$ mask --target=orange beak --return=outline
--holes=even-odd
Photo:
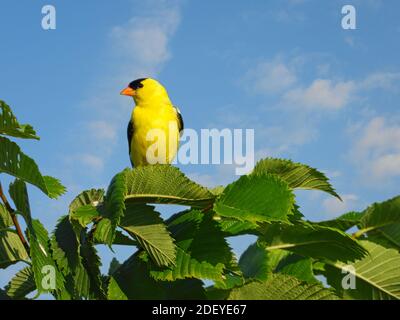
[[[129,87],[128,87],[124,89],[120,92],[121,95],[132,96],[132,97],[135,96],[136,92],[135,90]]]

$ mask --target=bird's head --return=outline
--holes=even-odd
[[[165,99],[169,101],[168,95],[166,89],[157,81],[153,79],[149,78],[143,78],[132,81],[125,89],[121,90],[121,95],[132,96],[136,104],[144,105],[150,103],[156,99],[160,100],[161,99]]]

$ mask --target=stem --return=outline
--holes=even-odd
[[[3,191],[1,183],[0,184],[0,198],[4,204],[12,219],[14,225],[16,229],[17,233],[27,252],[29,255],[30,250],[29,245],[25,238],[21,228],[14,210],[11,206],[6,197]]]
[[[213,203],[211,203],[211,204],[201,210],[203,213],[204,213],[212,209],[213,207]]]
[[[355,239],[359,238],[361,236],[366,233],[375,229],[377,227],[373,226],[375,227],[370,227],[358,230],[357,232],[353,233],[352,237]]]

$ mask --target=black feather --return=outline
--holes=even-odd
[[[131,162],[133,168],[134,166],[131,155],[131,143],[134,131],[134,128],[133,121],[131,120],[128,125],[127,131],[127,135],[129,147],[129,155]]]
[[[176,106],[175,108],[177,113],[178,123],[178,129],[181,134],[182,134],[182,132],[184,128],[184,123],[183,118],[178,108]]]
[[[139,78],[141,79],[137,79],[133,81],[129,84],[129,87],[135,90],[139,88],[142,88],[144,86],[141,82],[147,79],[148,78]]]

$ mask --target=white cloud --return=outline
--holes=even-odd
[[[277,146],[267,147],[260,149],[256,150],[254,158],[256,162],[262,159],[269,157],[282,157],[283,154],[288,152],[290,151],[290,147],[286,144],[282,144]]]
[[[87,124],[88,128],[94,138],[101,140],[108,143],[114,141],[116,138],[116,129],[111,123],[101,120],[97,120],[99,121],[92,121]]]
[[[359,85],[359,89],[367,90],[372,89],[378,89],[393,90],[398,89],[398,83],[400,80],[400,73],[396,72],[377,72],[367,76]]]
[[[358,154],[365,155],[372,151],[377,155],[381,154],[391,148],[394,148],[400,150],[400,126],[387,124],[387,120],[383,117],[375,117],[369,121],[362,131],[360,139],[356,142],[356,150]]]
[[[336,178],[342,176],[342,172],[338,170],[322,170],[323,173],[330,179]]]
[[[294,147],[304,145],[304,144],[313,140],[318,136],[318,132],[314,126],[310,124],[314,122],[310,120],[307,122],[300,114],[299,116],[287,119],[285,124],[277,125],[273,126],[257,127],[255,131],[257,138],[263,141],[271,141],[272,144],[269,151],[273,151],[273,154],[280,155],[293,149]]]
[[[351,160],[361,169],[363,174],[367,176],[369,180],[384,179],[396,176],[400,176],[400,123],[396,123],[393,119],[391,122],[383,117],[374,117],[364,126],[358,126],[350,132],[355,138],[350,155]]]
[[[200,184],[209,188],[214,188],[218,186],[230,184],[240,178],[236,174],[236,170],[237,166],[233,164],[220,164],[218,165],[209,165],[206,172],[210,172],[210,174],[206,173],[202,173],[196,172],[188,173],[187,176],[194,181]]]
[[[326,76],[330,73],[331,69],[331,65],[328,63],[322,63],[317,65],[317,71],[318,75],[322,76]]]
[[[300,55],[286,60],[279,56],[272,59],[260,62],[247,72],[245,76],[245,82],[251,86],[250,92],[259,94],[274,95],[280,99],[279,107],[299,107],[304,111],[309,111],[322,110],[331,111],[340,110],[346,107],[351,101],[359,99],[359,95],[365,95],[366,91],[377,89],[392,91],[398,90],[400,81],[400,72],[375,72],[367,75],[362,79],[336,80],[330,74],[332,71],[331,65],[326,62],[326,57],[321,61],[317,60],[321,57],[311,55],[310,57]],[[301,81],[301,75],[304,70],[310,70],[311,68],[316,76],[309,82]]]
[[[355,38],[352,36],[346,36],[344,39],[345,43],[351,47],[355,47],[356,43],[355,42]]]
[[[213,188],[217,186],[222,183],[219,180],[218,182],[218,178],[212,175],[199,173],[197,172],[193,172],[186,175],[188,176],[188,177],[199,184],[204,186],[208,188]]]
[[[245,127],[249,125],[255,129],[256,141],[263,141],[263,146],[254,153],[256,159],[268,156],[294,156],[298,147],[310,142],[318,136],[322,113],[329,111],[340,111],[346,108],[354,101],[359,102],[372,90],[376,89],[388,91],[396,90],[400,81],[400,72],[376,72],[368,74],[363,78],[355,79],[336,80],[336,75],[332,75],[333,69],[325,56],[300,56],[288,59],[278,56],[272,59],[256,64],[246,75],[246,82],[252,86],[250,92],[269,95],[278,100],[264,109],[275,112],[275,117],[260,122],[258,118],[251,118],[245,113],[234,113],[238,126]],[[371,180],[386,178],[390,176],[400,176],[400,152],[399,148],[400,135],[397,129],[400,125],[385,126],[378,117],[363,130],[364,126],[355,126],[350,133],[355,140],[351,154],[351,158],[363,172],[364,176],[373,176]],[[314,73],[315,77],[308,81],[303,81],[303,75],[306,70]],[[377,114],[365,107],[359,112],[372,118]],[[227,120],[225,115],[223,121]]]
[[[303,13],[300,7],[308,1],[309,0],[286,0],[281,7],[281,9],[273,11],[273,17],[279,22],[286,23],[301,22],[305,20],[306,20],[306,16],[304,12]]]
[[[143,77],[157,77],[165,64],[172,56],[169,46],[171,39],[180,23],[180,9],[177,1],[157,1],[147,0],[140,4],[141,11],[136,10],[136,14],[127,21],[113,27],[109,32],[110,62],[107,69],[112,71],[103,74],[97,75],[88,96],[81,103],[82,108],[90,113],[90,120],[85,121],[83,126],[74,129],[74,135],[81,139],[82,150],[77,150],[68,163],[72,164],[72,161],[82,161],[83,164],[101,172],[112,155],[118,143],[125,140],[125,132],[133,106],[133,100],[121,97],[118,92],[132,80]]]
[[[294,73],[288,66],[281,62],[277,61],[270,62],[263,62],[258,65],[252,70],[248,73],[247,78],[251,79],[251,83],[254,84],[253,89],[258,93],[276,93],[286,89],[293,85],[296,81],[296,77]]]
[[[341,201],[337,198],[331,197],[324,199],[322,205],[324,209],[327,213],[333,217],[338,215],[343,214],[356,208],[358,202],[358,198],[356,195],[352,194],[345,194],[341,196],[341,197],[343,201]]]
[[[103,158],[92,154],[87,153],[85,154],[80,154],[75,157],[76,159],[77,160],[81,162],[84,165],[90,168],[94,171],[100,171],[102,170],[104,166],[104,162]]]
[[[382,177],[399,176],[400,174],[400,153],[396,153],[392,154],[386,154],[379,157],[372,163],[372,171],[375,176]]]
[[[287,92],[284,96],[283,99],[285,103],[312,109],[338,110],[346,106],[351,99],[351,96],[355,88],[355,84],[351,81],[334,83],[332,80],[322,79],[315,79],[309,87],[303,88],[296,88]]]
[[[117,26],[112,29],[111,36],[114,45],[119,55],[128,60],[129,64],[128,72],[130,77],[152,76],[157,74],[160,70],[163,64],[171,57],[171,53],[169,49],[169,42],[180,22],[180,13],[177,5],[166,6],[160,1],[151,13],[145,16],[135,16],[126,25]]]
[[[234,105],[217,109],[216,115],[212,121],[206,127],[225,128],[252,128],[255,132],[255,142],[256,150],[254,150],[254,157],[255,161],[267,157],[283,157],[295,154],[299,146],[303,145],[312,141],[318,136],[318,130],[314,124],[315,122],[308,114],[304,113],[293,115],[295,113],[278,110],[274,117],[270,117],[270,110],[260,110],[254,113],[243,112],[243,108],[235,110]],[[264,115],[265,111],[269,112]]]

